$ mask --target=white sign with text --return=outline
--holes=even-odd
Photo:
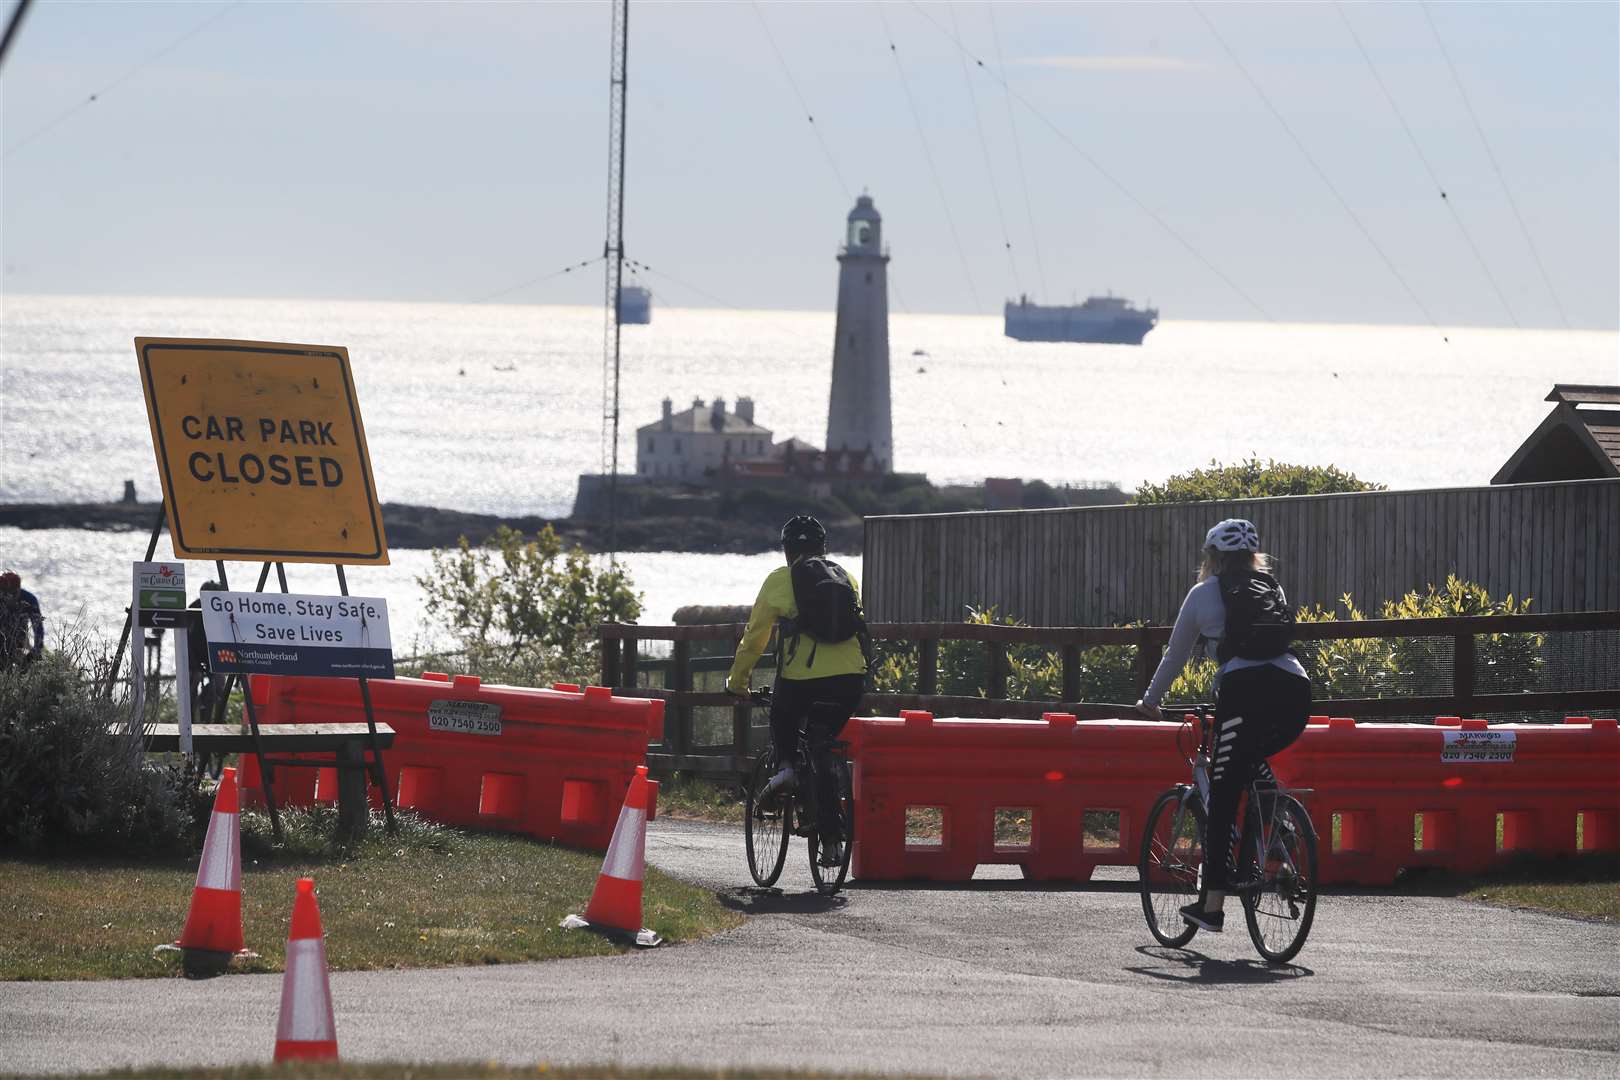
[[[340,677],[394,677],[394,670],[386,599],[376,597],[206,591],[201,595],[204,627],[209,644],[209,664],[213,671]]]
[[[1511,731],[1447,730],[1444,734],[1441,761],[1463,763],[1510,763],[1514,761],[1516,746],[1516,733]]]

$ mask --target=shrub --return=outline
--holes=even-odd
[[[633,622],[640,616],[641,602],[625,569],[614,564],[599,568],[579,545],[567,550],[549,524],[531,540],[504,524],[477,549],[463,536],[456,549],[433,551],[431,572],[416,579],[426,594],[425,607],[462,649],[459,657],[426,657],[441,668],[465,670],[490,680],[542,686],[553,681],[600,682],[596,626],[607,621]]]
[[[1317,699],[1440,695],[1451,689],[1451,641],[1446,638],[1391,637],[1299,642],[1294,648],[1312,679]],[[1483,690],[1519,691],[1540,689],[1544,665],[1542,633],[1480,635],[1476,639],[1476,685]],[[1384,619],[1529,613],[1530,599],[1494,601],[1482,586],[1449,575],[1445,584],[1382,603],[1378,615]],[[1134,646],[1105,646],[1082,649],[1079,655],[1079,700],[1091,702],[1130,702],[1136,699]],[[1062,700],[1061,654],[1041,645],[1014,645],[1008,648],[1009,669],[1008,694],[1016,700]],[[941,641],[938,656],[938,693],[955,696],[985,696],[988,679],[987,651],[979,641]],[[914,647],[905,642],[878,642],[873,688],[882,692],[914,693],[918,682]],[[1213,702],[1215,662],[1197,654],[1164,694],[1165,705]],[[1366,616],[1347,593],[1334,608],[1303,608],[1296,614],[1300,623],[1364,620]],[[998,615],[994,609],[969,609],[965,623],[1023,625],[1019,620]]]
[[[108,729],[128,722],[128,699],[102,697],[75,651],[50,650],[29,668],[0,673],[0,849],[38,852],[72,841],[119,847],[176,848],[194,844],[200,837],[199,822],[206,820],[206,810],[198,812],[195,777],[185,767],[149,763],[137,742]]]
[[[1445,693],[1450,686],[1451,642],[1444,638],[1415,638],[1395,637],[1302,643],[1296,650],[1316,684],[1317,697],[1406,696]],[[1443,586],[1409,592],[1398,600],[1383,602],[1378,616],[1383,619],[1529,614],[1531,599],[1493,601],[1485,587],[1450,575]],[[1476,685],[1482,689],[1525,690],[1539,688],[1545,661],[1542,653],[1544,634],[1482,634],[1475,638]],[[1298,614],[1299,622],[1358,621],[1366,617],[1347,593],[1335,607],[1302,609]]]
[[[1222,465],[1212,460],[1208,466],[1172,476],[1161,484],[1142,483],[1132,500],[1135,504],[1180,503],[1278,496],[1385,490],[1384,485],[1364,481],[1333,466],[1294,465],[1268,460],[1264,463],[1253,456],[1234,465]]]

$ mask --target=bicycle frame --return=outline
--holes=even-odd
[[[1267,858],[1272,849],[1277,827],[1276,810],[1282,801],[1275,796],[1285,795],[1296,799],[1313,793],[1313,789],[1274,787],[1261,788],[1259,781],[1251,780],[1243,794],[1244,804],[1241,819],[1247,827],[1239,830],[1239,844],[1246,839],[1251,842],[1252,850],[1246,852],[1239,847],[1236,861],[1240,871],[1247,865],[1252,865],[1259,876],[1254,879],[1233,883],[1230,892],[1240,895],[1260,891],[1265,884]],[[1191,760],[1193,786],[1177,785],[1186,790],[1196,790],[1204,816],[1200,829],[1204,836],[1204,856],[1207,860],[1213,854],[1207,828],[1211,778],[1210,773],[1212,742],[1214,728],[1212,711],[1200,705],[1196,710],[1199,726],[1199,741]],[[1281,864],[1290,873],[1298,875],[1298,868],[1285,844],[1279,852]],[[1172,822],[1172,835],[1178,835],[1188,803],[1184,798],[1176,809]],[[1198,871],[1199,889],[1203,888],[1203,870],[1201,866]],[[1246,864],[1245,855],[1252,857],[1252,864]],[[1228,838],[1227,849],[1233,843]]]

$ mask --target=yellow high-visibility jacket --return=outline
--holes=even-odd
[[[749,690],[749,676],[766,647],[777,619],[797,617],[798,612],[793,593],[790,567],[785,565],[772,571],[764,581],[754,604],[727,683],[728,691],[744,695]],[[781,678],[802,680],[832,676],[864,673],[866,668],[858,637],[836,643],[815,642],[806,635],[801,637],[795,653],[782,664]],[[859,601],[859,586],[853,574],[849,578]]]

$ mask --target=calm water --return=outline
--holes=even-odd
[[[0,560],[23,574],[26,587],[40,596],[51,633],[80,626],[94,633],[117,633],[131,596],[130,563],[145,555],[146,534],[0,528]],[[669,553],[630,553],[621,557],[644,600],[643,622],[668,623],[676,607],[694,602],[751,604],[763,577],[781,561],[778,555],[704,555]],[[417,579],[432,570],[429,551],[393,550],[390,566],[348,568],[347,575],[351,593],[387,597],[396,655],[409,655],[443,639],[443,633],[423,620]],[[334,570],[326,566],[287,564],[290,591],[335,595],[338,591]],[[226,563],[230,585],[236,589],[251,589],[256,583],[260,564]],[[193,562],[186,568],[190,593],[215,573],[213,563]],[[859,577],[862,563],[860,555],[834,556]],[[160,541],[157,558],[173,558],[166,537]],[[273,575],[267,587],[277,588]]]
[[[1427,328],[1166,322],[1140,348],[1016,343],[1001,336],[998,318],[896,314],[891,321],[896,466],[946,483],[1012,475],[1051,481],[1114,480],[1130,487],[1208,462],[1250,455],[1337,466],[1396,488],[1483,484],[1546,414],[1545,394],[1553,383],[1620,380],[1620,337],[1611,332],[1456,330],[1449,345]],[[135,335],[221,337],[348,346],[380,492],[385,500],[490,512],[565,514],[579,473],[600,467],[601,317],[596,309],[422,304],[7,296],[0,314],[0,502],[114,500],[129,477],[148,500],[159,493],[132,342]],[[621,463],[634,469],[634,428],[658,417],[660,398],[753,396],[760,424],[820,444],[825,436],[832,314],[658,309],[651,326],[625,329]],[[0,560],[17,566],[56,613],[86,603],[90,621],[105,622],[126,603],[128,563],[144,551],[143,536],[0,530]],[[687,602],[748,602],[771,557],[667,555],[631,556],[630,565],[654,619]],[[354,571],[351,588],[390,596],[400,645],[419,630],[412,579],[427,568],[426,553],[396,551],[394,567]],[[293,587],[325,591],[326,570],[294,570]]]

